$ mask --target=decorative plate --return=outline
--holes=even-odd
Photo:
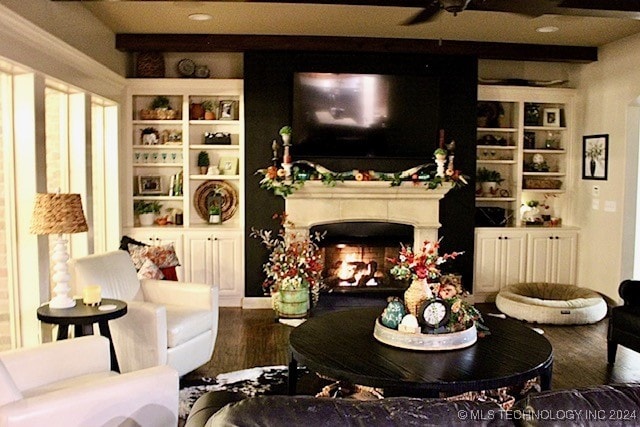
[[[178,70],[181,76],[185,77],[189,77],[193,76],[196,67],[194,62],[190,59],[186,58],[181,60],[178,63]]]
[[[214,201],[218,199],[221,210],[222,220],[223,222],[231,218],[235,213],[238,207],[238,194],[236,189],[231,185],[225,181],[210,180],[203,183],[195,190],[194,197],[194,206],[198,214],[203,220],[208,221],[209,217],[209,208]]]

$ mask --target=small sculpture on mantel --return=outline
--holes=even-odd
[[[279,146],[278,145],[277,141],[274,139],[271,146],[272,148],[272,164],[277,167],[279,162],[278,153]]]

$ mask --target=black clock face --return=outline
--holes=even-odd
[[[450,305],[445,301],[441,299],[431,299],[422,304],[419,311],[419,319],[427,326],[431,328],[437,328],[443,326],[448,322],[450,314]]]

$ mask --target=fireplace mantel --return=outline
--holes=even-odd
[[[425,240],[437,240],[439,226],[439,202],[453,186],[449,182],[432,190],[427,189],[424,185],[415,185],[408,181],[397,187],[391,187],[389,182],[381,181],[350,181],[336,184],[333,188],[316,181],[310,181],[294,193],[286,198],[285,207],[289,220],[294,224],[295,231],[303,232],[315,225],[337,222],[364,221],[382,221],[406,224],[414,226],[414,242],[421,242]]]

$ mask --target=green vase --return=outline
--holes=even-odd
[[[310,305],[309,295],[309,291],[307,287],[295,290],[280,290],[278,293],[278,300],[276,306],[276,310],[279,318],[306,318],[308,314]]]

